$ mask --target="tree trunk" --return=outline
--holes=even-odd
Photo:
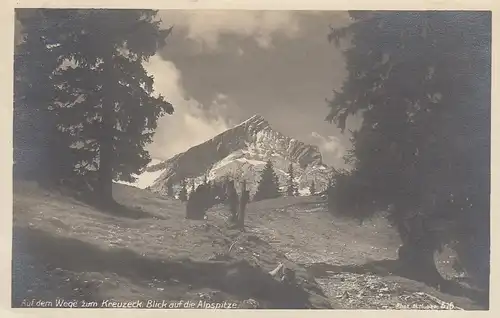
[[[99,191],[98,195],[101,202],[106,205],[113,203],[112,188],[112,183],[113,179],[112,174],[112,143],[108,140],[109,135],[106,134],[101,138],[100,149],[99,179]],[[106,129],[103,130],[106,131]]]
[[[241,205],[240,206],[239,213],[237,215],[237,224],[238,228],[243,229],[244,227],[245,211],[245,207]]]
[[[445,281],[438,271],[436,265],[434,258],[434,254],[437,248],[437,239],[434,234],[429,228],[429,225],[422,214],[417,211],[404,213],[398,209],[396,205],[391,208],[391,214],[397,218],[394,221],[403,244],[398,250],[398,259],[401,266],[400,268],[403,275],[415,280],[426,283],[428,285],[436,287],[443,285]]]
[[[235,223],[237,222],[238,218],[238,214],[239,200],[238,195],[234,189],[235,188],[230,188],[230,192],[228,196],[230,212],[231,212],[230,221],[230,222]]]
[[[104,91],[104,95],[102,103],[102,128],[99,141],[100,145],[99,168],[98,174],[99,176],[99,190],[98,197],[101,203],[105,205],[110,205],[114,202],[112,194],[113,172],[113,154],[114,102],[112,97],[113,91],[113,70],[112,57],[108,56],[104,61],[106,81],[106,86]]]
[[[434,249],[423,247],[418,244],[407,242],[400,247],[398,251],[398,257],[405,275],[415,280],[423,282],[434,287],[443,286],[445,280],[438,271],[436,265],[434,258]]]

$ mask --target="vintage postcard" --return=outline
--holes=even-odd
[[[4,151],[12,161],[12,212],[10,296],[10,310],[26,309],[43,311],[63,308],[189,310],[285,309],[352,310],[425,310],[490,311],[490,216],[492,128],[492,8],[405,10],[362,8],[254,8],[150,7],[132,7],[92,7],[15,6],[10,83],[13,90],[12,153]]]

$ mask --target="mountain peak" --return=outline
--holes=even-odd
[[[307,189],[313,179],[318,189],[326,188],[332,170],[322,163],[322,157],[317,146],[309,145],[274,130],[263,116],[259,114],[255,114],[246,120],[205,142],[195,146],[182,153],[175,156],[162,163],[150,168],[149,172],[161,171],[159,176],[151,186],[151,190],[163,193],[167,184],[178,184],[183,180],[201,180],[206,176],[211,180],[222,180],[227,177],[237,180],[245,180],[252,193],[256,190],[260,173],[268,160],[272,161],[280,183],[284,185],[288,179],[287,171],[290,164],[294,166],[296,181],[300,189]]]
[[[255,128],[262,129],[270,127],[269,123],[268,122],[264,117],[259,114],[256,114],[242,122],[238,125],[235,127],[243,126]]]
[[[265,121],[264,117],[263,116],[259,114],[256,114],[252,116],[245,121],[254,122],[261,121]]]

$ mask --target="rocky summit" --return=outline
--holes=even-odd
[[[317,191],[325,189],[334,170],[323,163],[321,154],[317,146],[309,145],[295,139],[288,137],[273,129],[267,121],[260,115],[255,115],[245,121],[205,142],[198,145],[165,161],[155,162],[145,169],[144,174],[149,176],[149,186],[142,182],[142,187],[147,187],[154,192],[165,193],[167,189],[167,184],[171,183],[175,189],[184,178],[189,184],[200,184],[206,176],[210,180],[219,181],[226,177],[239,181],[246,180],[248,188],[251,194],[255,193],[260,177],[260,173],[268,160],[272,161],[275,172],[283,189],[286,187],[288,176],[287,172],[290,162],[294,167],[295,182],[299,187],[299,194],[308,195],[310,183],[314,180]]]

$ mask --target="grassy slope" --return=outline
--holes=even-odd
[[[236,301],[243,307],[250,307],[248,299],[255,299],[261,308],[309,308],[394,308],[399,304],[435,305],[436,301],[425,294],[418,294],[420,290],[463,308],[476,308],[472,301],[465,298],[446,295],[416,282],[387,273],[383,275],[374,275],[358,270],[363,264],[395,258],[399,240],[397,234],[381,219],[372,220],[361,225],[349,220],[338,219],[325,212],[318,198],[283,198],[250,204],[248,208],[246,233],[228,229],[226,223],[227,211],[222,207],[217,207],[208,212],[208,221],[193,221],[184,219],[184,205],[177,200],[166,200],[146,191],[115,184],[114,194],[117,201],[129,208],[127,215],[138,209],[140,217],[127,217],[105,214],[72,199],[42,190],[32,183],[20,182],[14,186],[13,306],[19,306],[23,299],[40,298],[49,300],[55,298],[97,300],[109,299],[122,300],[196,300],[203,299]],[[280,261],[296,271],[300,285],[296,287],[284,286],[267,275]],[[221,261],[215,260],[213,256],[226,253],[234,242],[229,259]]]

